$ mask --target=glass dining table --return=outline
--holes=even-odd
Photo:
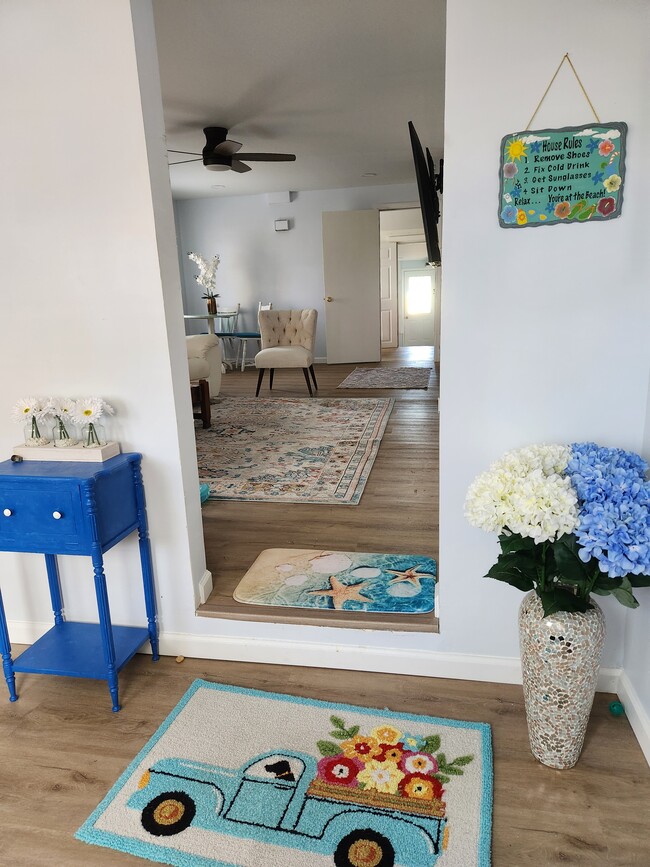
[[[235,329],[235,323],[238,315],[237,311],[212,314],[211,313],[191,314],[184,314],[184,320],[206,320],[209,334],[221,333],[232,333]],[[219,320],[218,324],[215,327],[215,320]]]

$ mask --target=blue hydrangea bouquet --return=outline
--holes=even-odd
[[[590,594],[612,595],[626,607],[638,607],[633,588],[650,586],[650,483],[646,478],[648,466],[639,455],[619,449],[601,447],[593,443],[575,443],[571,445],[535,445],[509,452],[473,481],[467,493],[465,515],[471,524],[487,531],[498,532],[501,554],[486,575],[510,584],[523,591],[535,590],[541,601],[545,616],[561,611],[586,611],[590,606]]]

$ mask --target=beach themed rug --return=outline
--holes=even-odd
[[[393,867],[488,867],[490,860],[492,769],[490,728],[486,723],[464,722],[319,701],[196,680],[75,836],[80,840],[178,867]]]
[[[336,387],[358,389],[371,388],[384,389],[388,388],[397,389],[427,389],[432,368],[414,367],[392,368],[384,367],[376,368],[357,368],[341,383]]]
[[[209,484],[211,499],[293,503],[358,504],[378,451],[394,402],[392,398],[315,399],[311,398],[252,398],[223,398],[212,405],[212,428],[195,430],[200,482]]]
[[[240,603],[300,608],[417,614],[433,611],[435,606],[436,562],[425,556],[276,548],[263,550],[235,589],[233,596]]]

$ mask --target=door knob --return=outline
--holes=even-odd
[[[331,302],[333,301],[333,297],[328,295],[329,296],[325,296],[324,300],[327,302]]]

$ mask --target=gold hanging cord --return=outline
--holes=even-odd
[[[561,68],[565,61],[568,63],[598,123],[601,122],[599,117],[584,87],[570,58],[568,53],[565,53],[552,78],[528,123],[524,129],[531,130],[532,123],[557,76]]]

